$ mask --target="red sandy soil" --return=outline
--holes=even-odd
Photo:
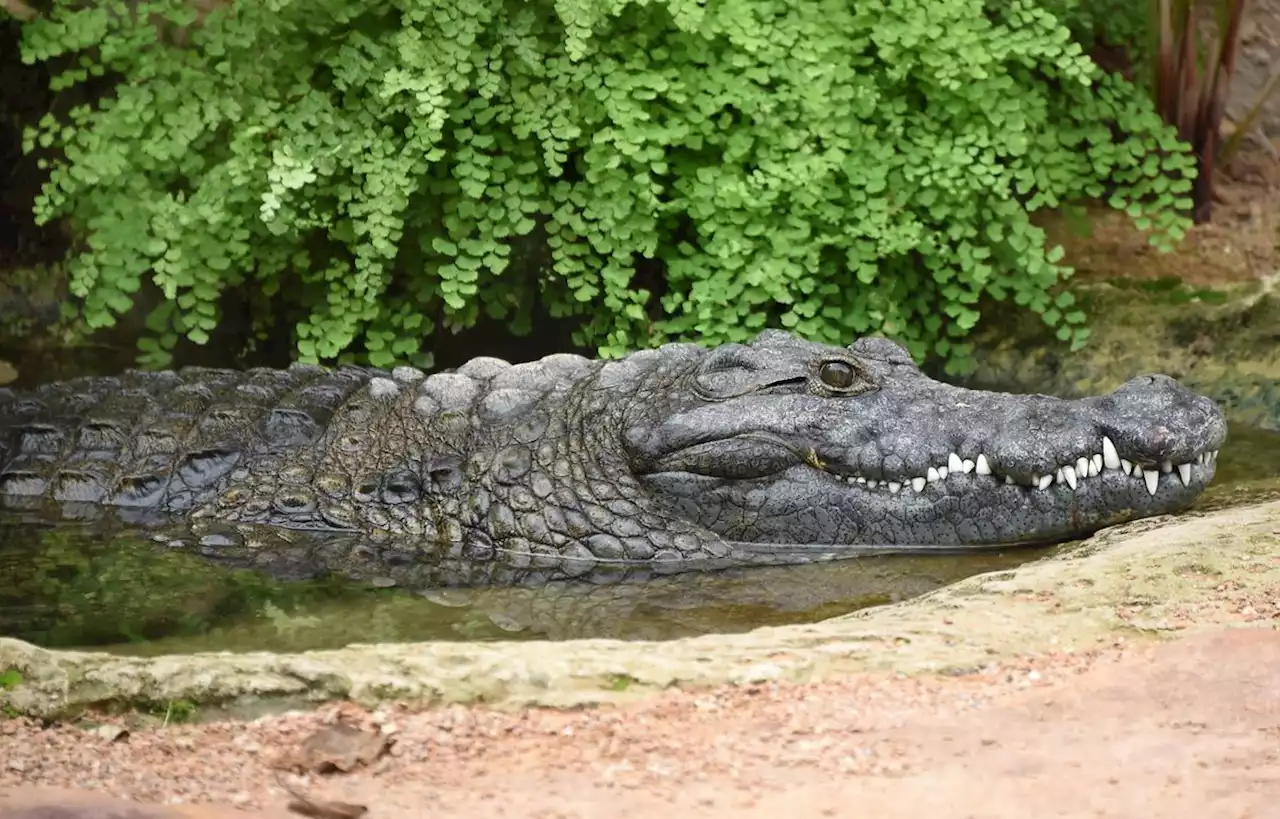
[[[629,705],[570,712],[534,709],[510,714],[482,708],[389,709],[372,713],[347,703],[245,723],[214,723],[141,729],[117,738],[106,730],[12,720],[0,724],[0,819],[155,819],[288,816],[286,784],[315,800],[335,800],[367,807],[367,817],[534,817],[546,819],[875,816],[879,819],[927,817],[1160,817],[1164,819],[1280,819],[1280,628],[1222,629],[1157,645],[1115,645],[1079,654],[1048,653],[953,677],[865,675],[833,683],[759,685],[667,694]],[[302,775],[274,770],[281,759],[296,759],[305,738],[339,720],[383,733],[395,741],[383,756],[348,773]],[[105,794],[154,803],[147,808]]]

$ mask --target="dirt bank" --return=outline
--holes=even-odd
[[[641,704],[576,712],[533,710],[510,714],[463,706],[419,712],[396,707],[374,714],[349,706],[265,718],[247,725],[223,723],[139,730],[129,735],[14,720],[0,726],[0,819],[160,819],[232,817],[242,810],[260,817],[284,817],[288,786],[310,798],[365,806],[369,817],[555,817],[559,819],[702,817],[848,816],[850,807],[879,817],[1126,817],[1280,817],[1280,632],[1273,629],[1210,631],[1161,645],[1130,646],[1120,638],[1099,649],[1074,653],[1044,652],[953,677],[861,674],[824,684],[765,683],[667,694]],[[351,773],[276,777],[272,764],[295,753],[304,737],[339,718],[388,733],[396,740],[384,757]],[[150,802],[205,806],[109,814],[109,793]],[[79,806],[67,813],[35,812],[38,805]],[[91,794],[41,789],[90,788]]]

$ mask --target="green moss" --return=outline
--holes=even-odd
[[[612,677],[608,683],[607,689],[616,692],[622,692],[626,691],[634,684],[639,681],[634,677],[624,674],[619,674]]]
[[[145,699],[132,702],[132,709],[140,713],[163,720],[163,724],[182,724],[194,721],[199,709],[198,705],[190,700],[182,699],[159,701]]]

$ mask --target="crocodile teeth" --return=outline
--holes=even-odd
[[[1114,444],[1109,437],[1104,436],[1102,440],[1102,452],[1103,462],[1106,468],[1111,469],[1120,469],[1122,463],[1117,450]]]
[[[1167,459],[1148,469],[1121,457],[1110,438],[1103,436],[1101,452],[1076,458],[1073,462],[1056,467],[1049,473],[1031,475],[1030,487],[1044,490],[1056,484],[1068,486],[1074,492],[1084,480],[1101,475],[1105,469],[1118,469],[1135,478],[1141,476],[1149,493],[1154,496],[1158,492],[1160,475],[1176,472],[1183,486],[1190,486],[1193,475],[1193,463],[1205,468],[1216,462],[1219,452],[1215,450],[1198,453],[1191,461],[1177,464]],[[930,483],[944,481],[950,476],[962,474],[993,475],[990,462],[985,454],[978,454],[974,460],[964,459],[954,452],[948,454],[946,465],[927,468],[925,474],[906,480],[869,479],[859,476],[837,476],[847,483],[864,485],[871,490],[883,485],[894,495],[908,485],[919,494]],[[1010,475],[998,475],[1006,485],[1016,485],[1017,481]]]

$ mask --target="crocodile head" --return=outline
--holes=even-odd
[[[652,390],[627,413],[622,439],[634,474],[657,505],[751,552],[907,551],[1054,542],[1076,538],[1117,522],[1181,510],[1191,504],[1213,477],[1217,452],[1226,438],[1226,425],[1219,407],[1161,374],[1137,377],[1110,394],[1076,400],[969,390],[934,381],[921,372],[903,348],[886,339],[862,339],[845,349],[808,342],[770,330],[749,345],[725,345],[700,356],[661,389]]]

